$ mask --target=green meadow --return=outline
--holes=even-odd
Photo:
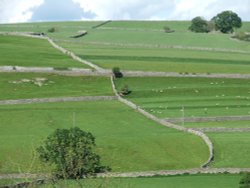
[[[0,100],[14,99],[37,98],[63,97],[89,96],[96,96],[105,95],[109,96],[114,95],[111,86],[109,77],[80,76],[66,76],[53,74],[31,73],[0,73],[0,85],[1,89],[0,96]]]
[[[249,79],[202,78],[180,78],[170,77],[166,78],[154,77],[147,77],[143,78],[139,77],[132,77],[128,78],[116,79],[116,84],[119,91],[124,85],[128,85],[130,90],[132,91],[130,95],[127,96],[127,99],[131,100],[147,111],[161,118],[174,117],[197,117],[217,116],[250,115],[250,89],[249,85],[250,81]],[[182,112],[184,107],[184,113]]]
[[[250,151],[249,145],[250,143],[250,135],[249,131],[244,133],[209,133],[207,134],[213,142],[214,146],[215,161],[212,164],[213,167],[217,167],[218,168],[222,167],[241,168],[246,168],[250,167],[250,157],[249,159]]]
[[[138,178],[118,178],[100,179],[96,179],[84,180],[79,182],[71,181],[62,181],[56,184],[56,186],[61,187],[77,188],[81,186],[91,188],[101,187],[106,188],[132,188],[130,187],[137,188],[153,188],[157,187],[162,188],[235,188],[239,186],[239,182],[242,175],[230,175],[220,174],[218,175],[188,175],[178,176],[162,177],[142,178],[144,177]],[[54,186],[47,184],[49,185],[40,186],[43,188],[51,188]]]
[[[100,154],[105,165],[109,165],[115,172],[139,171],[172,169],[181,169],[199,167],[208,159],[208,150],[206,145],[199,137],[167,128],[149,120],[143,116],[118,102],[114,101],[100,101],[98,102],[79,102],[57,103],[4,106],[0,106],[0,117],[1,121],[0,128],[1,129],[0,136],[0,173],[13,172],[29,172],[46,171],[47,168],[40,165],[35,154],[35,148],[54,130],[58,128],[68,128],[73,126],[77,126],[86,131],[90,132],[96,137],[97,147],[96,152]],[[75,121],[72,117],[75,116]]]
[[[28,37],[12,36],[6,36],[0,35],[0,42],[1,48],[0,55],[1,57],[0,62],[0,66],[12,66],[35,67],[47,67],[64,68],[71,67],[90,68],[85,65],[73,60],[69,57],[63,54],[59,51],[52,47],[47,40],[39,39],[33,39]]]

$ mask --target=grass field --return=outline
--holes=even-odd
[[[47,170],[38,164],[37,160],[32,151],[36,148],[47,135],[57,128],[68,128],[72,126],[73,118],[73,113],[75,113],[76,121],[75,125],[84,130],[92,132],[95,135],[98,147],[97,152],[101,155],[103,160],[106,165],[110,165],[114,171],[119,171],[123,172],[130,171],[139,171],[169,169],[183,169],[187,168],[198,167],[208,159],[208,149],[204,142],[198,137],[169,129],[151,121],[118,102],[112,101],[100,102],[55,103],[7,106],[0,106],[0,117],[1,121],[0,128],[1,129],[0,136],[0,173],[13,172],[42,171]]]
[[[242,175],[229,175],[222,174],[218,175],[186,175],[182,176],[164,177],[140,178],[121,178],[104,179],[84,180],[79,182],[83,187],[94,188],[98,187],[107,188],[118,188],[116,187],[123,188],[162,188],[235,188],[239,186],[239,182]],[[64,187],[75,188],[80,187],[79,183],[72,181],[63,181],[65,182],[60,182],[56,185],[60,187]],[[49,188],[54,186],[47,185],[42,186],[42,188]]]
[[[66,76],[50,74],[28,73],[0,73],[0,86],[1,90],[0,95],[0,100],[12,99],[35,98],[63,97],[72,96],[88,96],[113,95],[113,93],[110,82],[110,78],[106,77],[80,76]]]
[[[152,46],[147,48],[139,45],[140,46],[129,47],[117,45],[89,44],[85,44],[85,42],[78,42],[68,41],[70,42],[57,41],[58,44],[73,51],[81,57],[90,61],[104,68],[110,69],[116,66],[120,67],[123,70],[131,70],[154,71],[172,72],[205,73],[241,73],[243,74],[250,73],[250,54],[219,52],[203,51],[199,50],[164,48],[153,48]]]
[[[245,132],[247,133],[209,133],[208,135],[211,139],[214,145],[214,148],[215,160],[212,164],[213,167],[234,167],[245,168],[250,167],[250,150],[249,146],[250,142],[250,133]]]
[[[116,84],[119,91],[124,85],[128,85],[132,93],[127,97],[149,112],[161,118],[174,117],[182,117],[183,114],[182,110],[184,106],[185,113],[185,117],[195,117],[218,116],[241,115],[249,115],[250,111],[250,89],[249,85],[250,81],[249,79],[229,79],[207,78],[154,78],[136,78],[127,78],[117,79]]]
[[[250,63],[249,59],[250,55],[250,48],[248,43],[231,40],[230,35],[226,35],[218,33],[212,34],[200,34],[189,32],[187,29],[190,22],[150,22],[146,21],[130,22],[124,22],[115,21],[93,30],[92,26],[97,25],[102,22],[74,22],[40,23],[5,25],[1,25],[0,31],[29,31],[44,32],[57,41],[57,43],[74,52],[85,59],[92,61],[101,67],[110,69],[117,65],[124,70],[164,71],[169,72],[181,72],[198,73],[202,72],[219,73],[250,73]],[[249,52],[248,54],[211,51],[206,51],[206,48],[210,48],[234,50],[241,50]],[[181,46],[185,48],[193,47],[198,48],[205,48],[205,51],[181,49],[164,48],[164,46]],[[82,30],[87,30],[88,34],[83,37],[75,39],[69,37],[75,35]],[[163,27],[167,25],[177,32],[169,34],[163,33]],[[57,29],[55,33],[48,33],[47,30],[53,26]],[[245,28],[247,28],[247,22]]]
[[[13,66],[36,67],[53,67],[60,68],[75,67],[88,68],[87,66],[78,62],[73,60],[51,46],[48,41],[40,39],[34,39],[26,37],[4,36],[0,35],[0,42],[1,48],[0,55],[1,57],[0,62],[0,66]]]

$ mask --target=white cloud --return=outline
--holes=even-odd
[[[173,13],[170,18],[187,19],[192,19],[193,17],[200,16],[210,19],[218,13],[219,13],[225,10],[231,10],[237,13],[245,19],[250,20],[250,16],[246,14],[250,12],[250,0],[242,0],[238,1],[232,0],[207,0],[203,1],[199,0],[176,0],[175,3],[175,8]]]
[[[33,14],[33,13],[32,9],[37,7],[43,4],[44,0],[0,0],[0,23],[10,23],[25,22],[31,19]]]
[[[218,13],[224,10],[232,10],[236,12],[246,20],[250,20],[250,15],[248,14],[250,11],[250,0],[242,0],[238,1],[232,0],[125,0],[127,1],[121,0],[71,0],[74,2],[80,4],[81,8],[86,12],[87,11],[92,13],[96,15],[95,19],[99,19],[103,20],[108,19],[164,19],[189,20],[196,16],[202,16],[208,19],[212,18],[214,16]]]
[[[121,0],[71,0],[76,3],[79,3],[85,12],[86,11],[90,12],[96,15],[95,19],[99,20],[112,19],[151,19],[155,17],[163,17],[160,15],[167,15],[168,10],[170,9],[174,2],[174,0],[153,0],[155,1],[149,0],[125,0],[127,1]]]
[[[250,0],[241,0],[237,1],[233,0],[70,0],[76,4],[73,4],[66,8],[71,9],[76,11],[75,5],[79,6],[83,10],[82,15],[82,19],[108,20],[109,19],[120,20],[124,19],[146,20],[189,20],[196,16],[202,16],[209,19],[216,15],[218,13],[224,10],[232,10],[239,14],[244,20],[250,20]],[[24,22],[29,21],[33,17],[32,21],[38,20],[38,17],[32,14],[37,10],[35,8],[43,4],[50,2],[58,2],[62,4],[69,0],[0,0],[0,23]],[[59,20],[58,16],[63,18],[61,19],[69,19],[73,16],[65,14],[63,17],[59,14],[60,10],[47,8],[48,9],[39,12],[39,15],[52,15],[45,18],[49,21],[52,20]],[[49,13],[53,10],[53,14]],[[78,10],[80,15],[81,12]]]

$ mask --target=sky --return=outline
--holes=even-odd
[[[60,21],[93,20],[190,20],[197,16],[201,16],[207,19],[211,19],[212,17],[225,10],[231,10],[235,12],[245,21],[250,21],[250,0],[175,0],[0,0],[0,23],[36,22],[39,21]]]

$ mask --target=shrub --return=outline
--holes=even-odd
[[[245,41],[250,41],[250,34],[249,34],[245,32],[244,32],[240,31],[242,32],[237,32],[233,37],[233,38],[237,38],[237,39]]]
[[[171,28],[167,26],[164,27],[164,32],[167,33],[171,33],[175,31],[173,30],[171,30]]]
[[[241,185],[238,187],[243,188],[250,188],[250,173],[246,173],[242,178],[239,183]]]
[[[50,28],[48,30],[49,33],[52,33],[56,32],[56,28],[54,27]]]
[[[122,96],[125,96],[130,94],[131,92],[129,89],[128,85],[124,85],[120,92],[118,93]]]
[[[121,72],[119,67],[114,67],[112,70],[113,74],[115,78],[122,78],[123,76],[122,72]]]
[[[95,139],[93,135],[89,132],[85,132],[76,127],[75,128],[65,129],[58,129],[53,133],[45,139],[44,145],[39,147],[37,151],[42,162],[48,163],[55,166],[55,174],[54,174],[57,178],[72,179],[77,179],[93,175],[96,173],[104,172],[110,170],[110,167],[101,166],[100,161],[100,156],[93,152],[93,148],[95,145]]]

